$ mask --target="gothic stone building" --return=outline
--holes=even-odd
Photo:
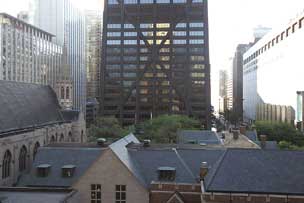
[[[21,174],[28,172],[37,152],[38,148],[53,142],[86,142],[85,126],[85,122],[82,114],[77,111],[62,111],[59,105],[55,92],[48,86],[27,83],[23,83],[8,81],[0,81],[0,170],[0,186],[10,186],[15,184],[19,178]]]

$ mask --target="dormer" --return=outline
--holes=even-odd
[[[62,177],[68,177],[66,178],[70,177],[73,177],[76,167],[75,165],[64,165],[62,168]]]
[[[175,179],[176,173],[176,169],[173,167],[159,167],[158,170],[158,180],[161,181],[174,181]]]
[[[49,174],[51,169],[51,165],[47,164],[41,164],[36,167],[37,176],[40,177],[47,177]]]

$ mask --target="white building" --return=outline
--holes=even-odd
[[[257,116],[256,113],[258,105],[266,103],[272,105],[291,106],[296,110],[296,92],[304,89],[303,77],[304,73],[303,47],[304,41],[304,14],[303,14],[290,21],[290,23],[272,31],[260,40],[244,54],[244,68],[243,72],[244,86],[243,90],[244,96],[244,115],[245,119],[255,120]]]

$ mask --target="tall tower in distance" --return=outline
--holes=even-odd
[[[210,75],[208,21],[208,9],[207,0],[106,0],[104,8],[103,40],[102,49],[103,57],[101,72],[101,115],[106,116],[116,116],[125,125],[133,124],[142,121],[164,114],[177,114],[188,115],[200,119],[203,127],[207,129],[211,128],[210,119],[210,111],[211,107],[210,96]]]

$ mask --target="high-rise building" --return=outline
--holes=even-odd
[[[125,125],[131,124],[163,114],[182,114],[200,118],[204,127],[210,128],[210,74],[208,28],[208,11],[207,0],[195,0],[191,1],[181,0],[126,0],[122,1],[112,0],[105,1],[103,36],[103,54],[101,86],[101,113],[106,116],[114,115]]]
[[[86,96],[92,100],[95,98],[100,99],[100,76],[101,58],[102,30],[102,15],[101,11],[96,10],[88,10],[85,12],[86,30],[86,68],[87,74],[86,72],[87,79],[86,92]]]
[[[263,104],[277,105],[289,107],[290,106],[294,109],[296,109],[296,97],[295,93],[299,90],[304,89],[303,77],[304,73],[303,65],[304,65],[302,54],[304,39],[303,35],[304,33],[304,16],[303,14],[290,21],[290,23],[272,31],[260,40],[244,54],[244,67],[243,71],[244,85],[243,94],[244,92],[244,116],[246,119],[255,120],[257,117],[257,109],[258,105]]]
[[[57,45],[52,42],[53,35],[45,31],[7,14],[3,13],[0,13],[0,80],[4,80],[49,85],[54,88],[56,84],[61,65],[62,57],[62,47]]]
[[[219,73],[219,111],[220,113],[224,113],[227,109],[228,111],[227,102],[227,79],[228,75],[227,74],[227,70],[220,70]]]
[[[298,130],[299,128],[302,132],[304,129],[304,104],[303,106],[304,98],[304,91],[297,91],[297,108],[296,113],[297,117],[296,118]]]
[[[80,10],[74,7],[69,0],[34,0],[31,9],[34,10],[29,13],[33,13],[32,20],[34,25],[55,35],[54,41],[65,48],[64,49],[67,53],[67,64],[70,69],[70,74],[73,85],[73,108],[80,110],[85,113],[86,99],[86,71],[85,64],[86,66],[85,49],[85,20],[84,16]]]
[[[232,102],[232,109],[233,111],[239,119],[243,119],[243,55],[252,45],[251,43],[249,44],[239,44],[236,49],[233,59],[232,73],[232,77],[233,83],[232,81],[233,86],[232,97],[233,97]]]

